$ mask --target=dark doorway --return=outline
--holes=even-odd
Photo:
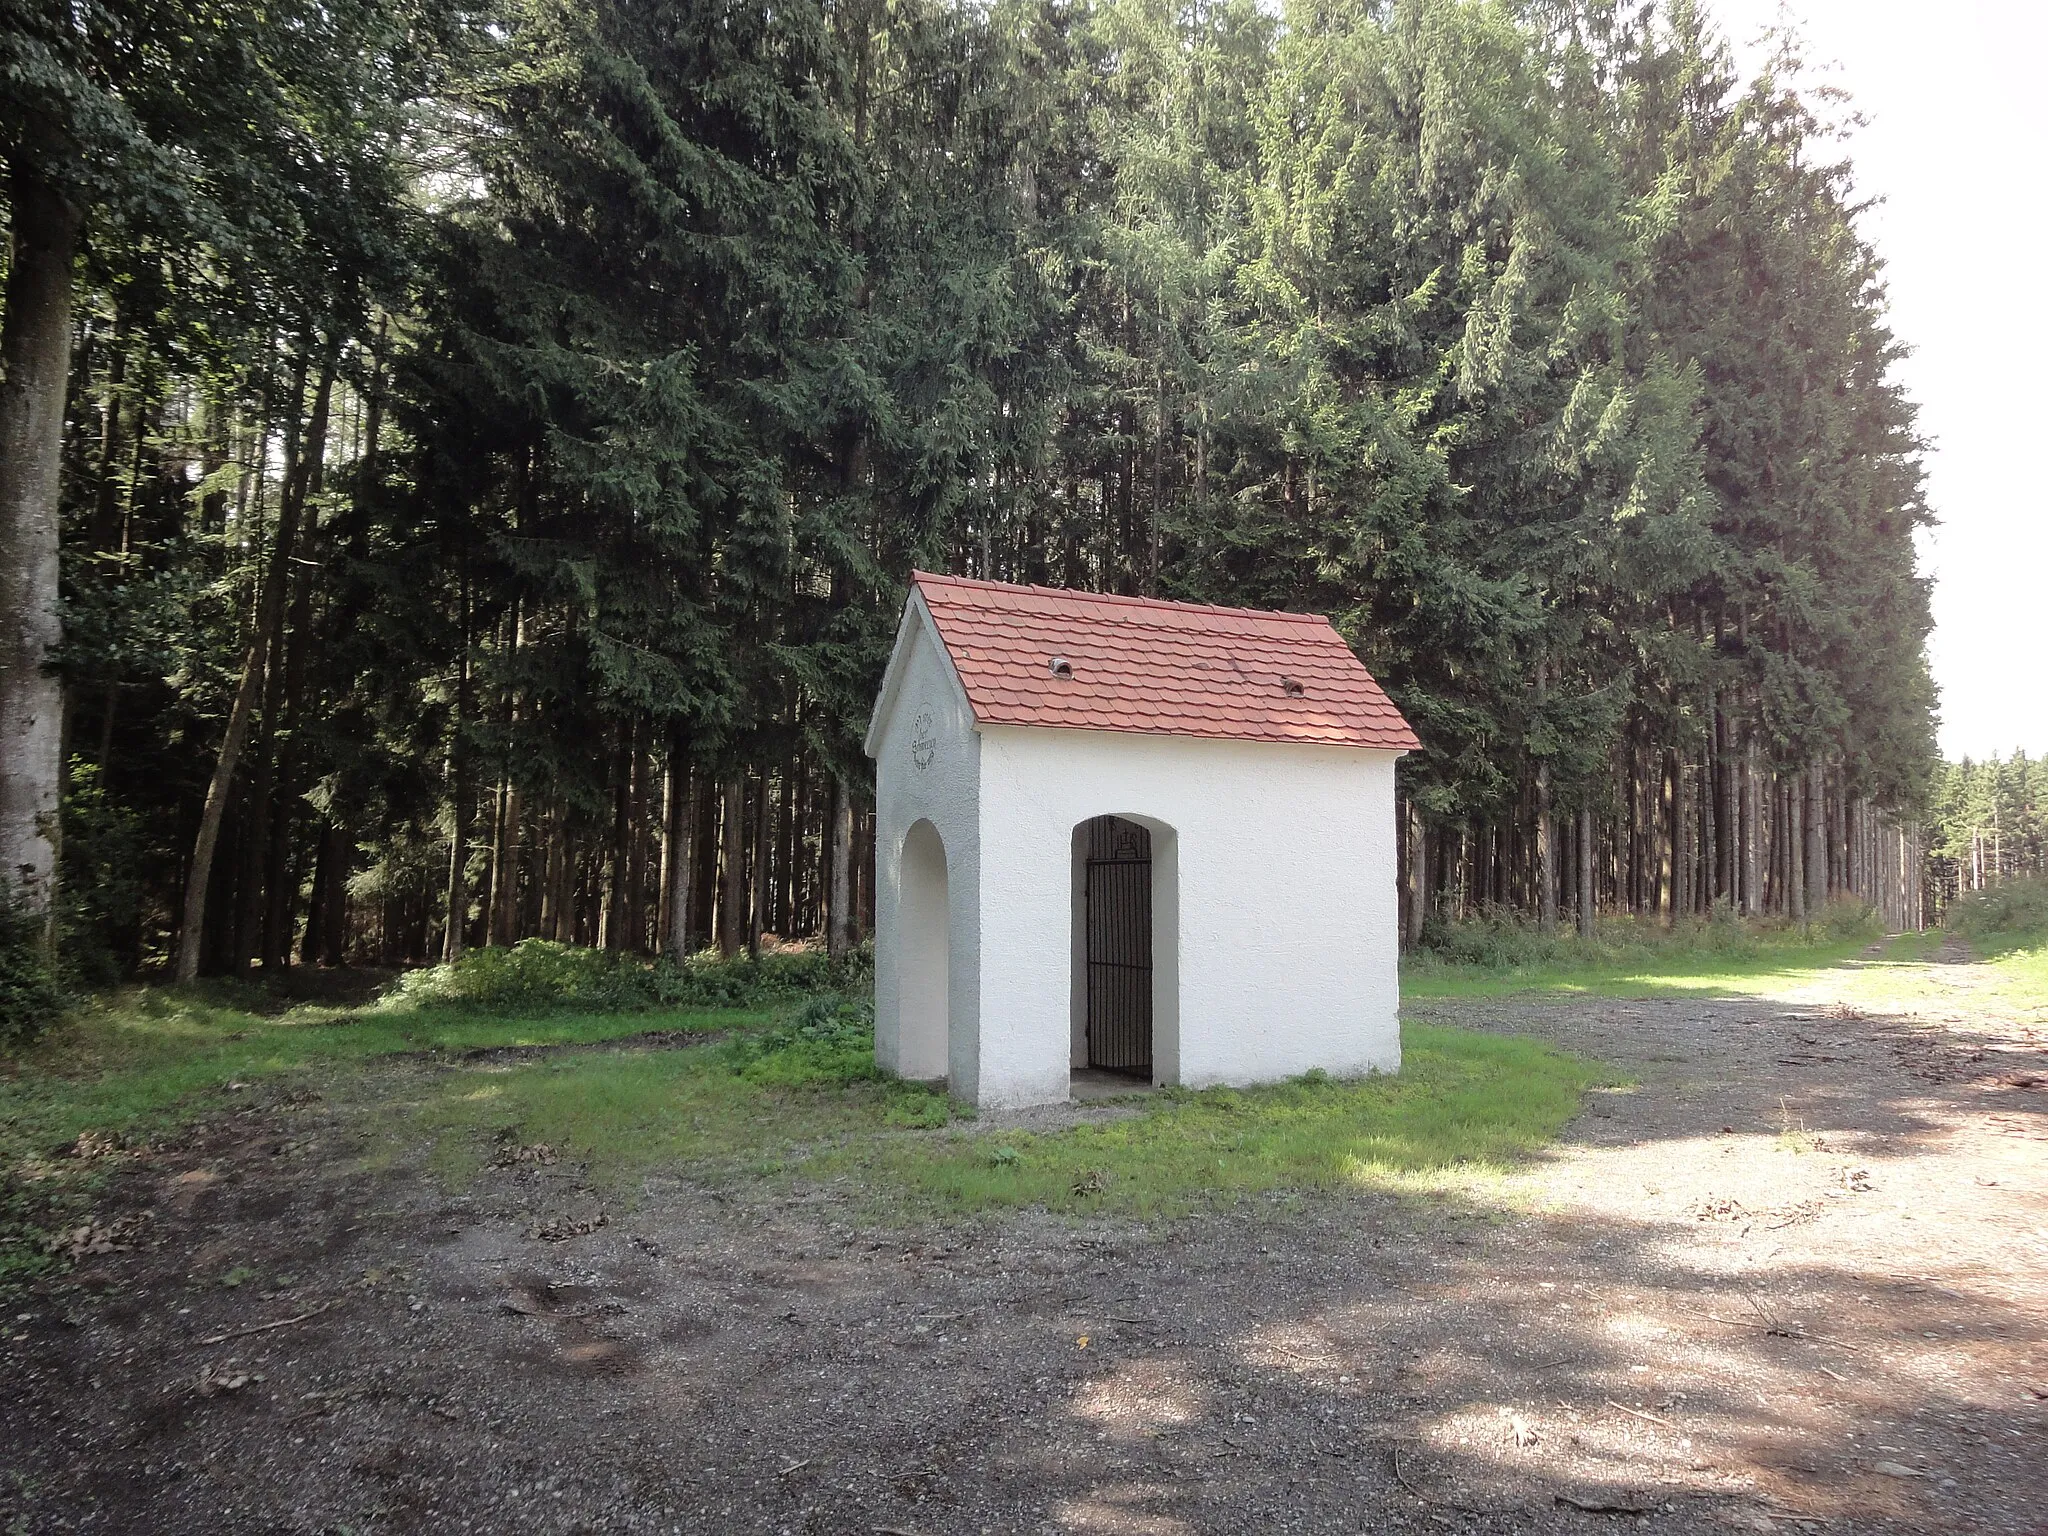
[[[1153,942],[1151,833],[1139,824],[1111,815],[1088,821],[1085,865],[1087,1002],[1087,1062],[1090,1067],[1151,1077],[1153,1063]]]

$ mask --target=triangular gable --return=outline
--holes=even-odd
[[[882,733],[898,699],[914,648],[920,638],[926,639],[937,656],[964,712],[973,719],[973,705],[925,600],[914,584],[907,596],[898,631],[864,739],[864,752],[872,758],[878,755]]]

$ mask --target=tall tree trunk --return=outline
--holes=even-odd
[[[738,953],[744,941],[746,927],[745,836],[745,782],[743,773],[736,769],[724,786],[720,834],[722,877],[718,917],[720,955],[730,958]]]
[[[319,961],[323,952],[326,915],[324,900],[327,885],[332,877],[332,867],[338,854],[334,824],[323,816],[315,844],[315,856],[308,916],[300,951],[301,964],[312,965]]]
[[[187,879],[176,975],[185,982],[197,977],[205,921],[207,893],[221,822],[251,718],[267,682],[270,639],[283,616],[297,531],[309,484],[309,460],[324,444],[335,369],[336,347],[331,340],[327,347],[303,450],[290,462],[269,563],[222,744],[208,788]]]
[[[629,905],[632,780],[633,760],[631,721],[622,720],[613,774],[613,824],[608,851],[610,868],[600,920],[599,945],[607,949],[626,949]]]
[[[844,956],[851,947],[853,892],[853,805],[848,787],[842,778],[835,777],[831,829],[831,879],[827,926],[828,953],[835,959]]]
[[[1718,701],[1715,691],[1710,689],[1708,693],[1700,787],[1700,862],[1701,912],[1710,915],[1720,890],[1716,775],[1718,761],[1717,740]]]
[[[669,821],[670,854],[668,860],[667,931],[664,936],[664,950],[675,963],[682,964],[688,957],[692,915],[691,903],[697,822],[697,781],[682,754],[680,732],[670,751],[671,795]]]
[[[282,645],[280,713],[289,728],[286,744],[275,766],[271,838],[264,881],[267,904],[263,927],[263,965],[283,969],[289,962],[298,901],[298,882],[292,871],[297,813],[301,805],[301,775],[305,766],[299,746],[303,733],[297,728],[306,711],[306,676],[313,635],[314,578],[322,552],[316,500],[324,486],[325,432],[320,442],[306,444],[308,513],[302,517],[301,541],[313,559],[298,559],[283,634],[272,645]]]
[[[640,735],[640,718],[634,718],[628,758],[630,769],[629,821],[627,831],[628,856],[626,867],[625,931],[621,948],[636,955],[645,951],[647,939],[646,905],[648,832],[646,808],[650,759]]]
[[[486,853],[484,876],[477,900],[481,913],[481,941],[486,948],[499,944],[499,900],[507,853],[505,835],[507,787],[501,779],[486,790],[490,812],[490,839]]]
[[[876,869],[875,850],[876,823],[873,808],[856,810],[855,826],[851,938],[854,943],[860,943],[873,932]]]
[[[775,822],[776,864],[775,899],[769,929],[786,940],[794,936],[796,927],[795,914],[796,872],[798,859],[797,816],[797,788],[800,778],[800,755],[794,752],[782,767]]]
[[[471,627],[471,593],[466,552],[461,561],[459,593],[459,640],[458,683],[448,756],[451,803],[451,844],[445,903],[444,964],[459,960],[465,950],[469,900],[468,878],[469,828],[473,797],[466,727],[472,710]]]
[[[748,948],[751,956],[758,958],[764,931],[767,906],[770,896],[770,871],[768,866],[769,832],[772,801],[768,774],[764,766],[756,791],[753,824],[753,848],[750,863],[750,890]]]
[[[1406,806],[1404,834],[1408,850],[1408,895],[1405,936],[1408,946],[1412,948],[1420,943],[1426,918],[1429,888],[1427,860],[1428,841],[1420,808],[1411,799]]]
[[[1815,922],[1823,916],[1828,897],[1828,866],[1826,842],[1825,770],[1817,759],[1805,770],[1804,859],[1806,883],[1805,906],[1808,919]]]
[[[119,538],[118,461],[122,452],[121,433],[123,411],[126,399],[125,378],[128,359],[129,312],[125,306],[119,311],[112,342],[105,396],[103,402],[94,507],[90,528],[90,545],[96,553],[117,548]]]
[[[49,944],[57,869],[63,750],[64,687],[50,660],[61,639],[59,600],[59,504],[64,414],[70,362],[72,271],[78,247],[82,211],[34,170],[17,163],[11,182],[13,252],[0,335],[0,858],[0,896],[43,918],[44,944]]]
[[[1595,905],[1594,830],[1593,814],[1590,807],[1583,807],[1578,811],[1577,904],[1577,928],[1580,939],[1591,940],[1595,935]]]
[[[323,819],[319,838],[312,901],[302,957],[306,963],[338,967],[344,959],[350,843],[340,827],[330,819]]]
[[[544,893],[543,933],[553,942],[571,942],[574,936],[573,897],[574,875],[574,851],[570,840],[569,813],[566,803],[557,798],[551,809],[546,864],[546,885]]]
[[[489,942],[503,946],[514,944],[520,937],[520,877],[523,859],[523,795],[517,780],[508,780],[504,789],[504,806],[497,864],[493,890],[493,915]]]
[[[1808,920],[1807,889],[1805,876],[1804,799],[1804,773],[1799,773],[1785,786],[1783,830],[1785,884],[1787,912],[1792,921],[1803,924]]]
[[[1656,897],[1660,912],[1667,925],[1676,923],[1679,906],[1678,885],[1680,857],[1678,849],[1678,818],[1679,810],[1678,773],[1676,755],[1667,750],[1661,753],[1655,784]]]
[[[1539,930],[1546,936],[1555,932],[1558,919],[1554,839],[1555,831],[1551,800],[1550,765],[1545,758],[1538,763],[1535,783],[1536,805],[1536,824],[1535,873]]]
[[[1746,733],[1742,771],[1743,819],[1743,911],[1752,918],[1761,914],[1763,899],[1762,863],[1763,814],[1763,788],[1756,735],[1753,730]]]

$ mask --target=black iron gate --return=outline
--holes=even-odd
[[[1089,821],[1085,872],[1087,963],[1087,1037],[1089,1066],[1150,1076],[1152,1065],[1152,936],[1151,839],[1147,828],[1111,815]]]

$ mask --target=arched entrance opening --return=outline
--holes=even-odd
[[[1177,842],[1172,828],[1151,818],[1105,814],[1077,824],[1073,836],[1073,1068],[1083,1072],[1164,1084],[1178,1080]]]
[[[918,820],[905,836],[900,863],[899,927],[900,1069],[904,1077],[922,1081],[948,1077],[950,968],[949,893],[945,845],[930,820]]]

